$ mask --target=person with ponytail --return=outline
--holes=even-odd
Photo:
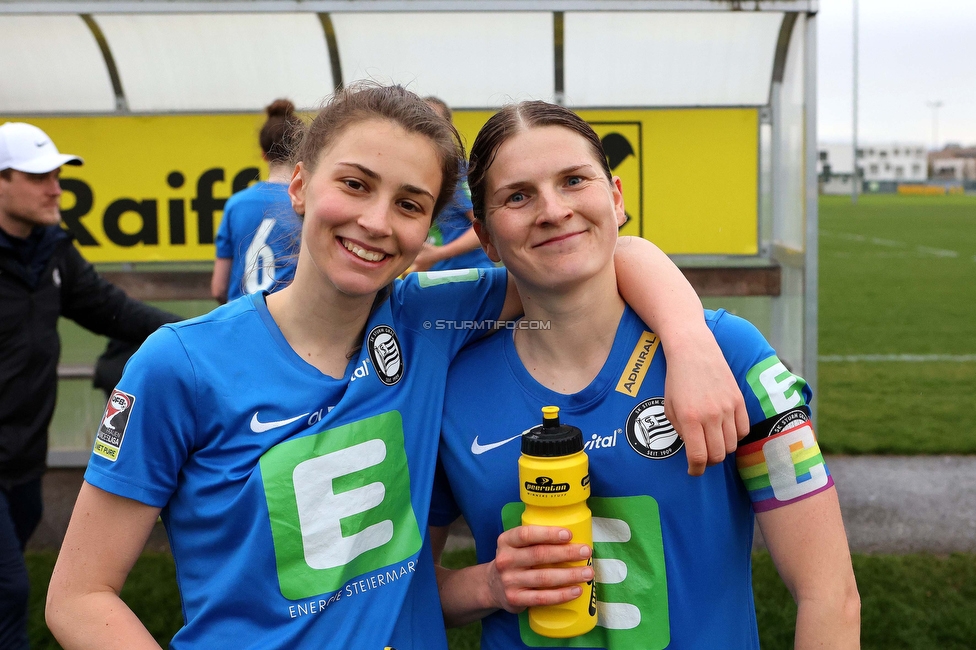
[[[211,285],[212,296],[221,304],[244,295],[266,290],[272,292],[288,284],[294,276],[301,225],[292,208],[288,194],[288,186],[293,168],[290,158],[293,142],[302,129],[302,122],[295,113],[295,106],[289,99],[277,99],[266,107],[267,119],[259,134],[262,157],[269,165],[269,178],[229,197],[227,201],[216,239],[216,256]]]

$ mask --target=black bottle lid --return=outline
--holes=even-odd
[[[558,414],[559,408],[551,405],[542,408],[543,414],[543,424],[533,428],[521,438],[521,450],[523,454],[536,457],[556,457],[572,455],[583,450],[583,437],[580,429],[574,426],[560,424]]]

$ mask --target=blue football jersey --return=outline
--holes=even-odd
[[[432,503],[431,524],[444,526],[462,513],[474,534],[479,564],[493,560],[499,533],[520,523],[518,464],[521,434],[541,423],[541,406],[558,405],[562,422],[581,428],[589,463],[599,624],[592,632],[567,640],[545,639],[529,629],[526,616],[499,611],[483,619],[482,650],[535,647],[602,648],[625,650],[726,648],[759,649],[752,590],[751,551],[754,518],[750,495],[731,455],[723,464],[707,468],[703,477],[689,477],[684,446],[664,412],[665,358],[658,337],[627,307],[620,322],[609,357],[597,377],[583,390],[570,396],[551,391],[532,378],[519,359],[511,331],[474,344],[457,357],[449,373],[440,451],[441,471]],[[763,336],[748,322],[721,311],[705,315],[741,387],[753,425],[771,420],[765,409],[802,414],[811,396],[804,381],[783,368]],[[761,382],[755,368],[769,369]]]
[[[279,183],[259,182],[231,196],[226,202],[216,238],[216,256],[232,260],[228,289],[228,302],[244,295],[264,291],[272,292],[288,284],[293,279],[299,250],[301,223],[292,208],[286,184]]]
[[[391,294],[369,317],[360,350],[352,357],[341,380],[325,375],[301,359],[289,345],[267,309],[263,292],[225,305],[204,316],[164,327],[151,336],[130,362],[103,417],[85,480],[103,490],[161,508],[176,564],[185,624],[172,640],[173,648],[384,648],[427,650],[446,646],[426,529],[448,364],[461,346],[484,332],[476,328],[436,326],[448,322],[498,318],[507,285],[504,270],[414,274],[395,284]]]
[[[458,182],[452,201],[446,205],[436,219],[431,228],[428,237],[428,242],[437,246],[441,246],[454,241],[467,232],[473,225],[466,214],[473,209],[466,177]],[[496,266],[480,247],[448,259],[440,261],[431,266],[432,271],[472,268],[487,268]]]

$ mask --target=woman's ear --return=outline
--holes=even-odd
[[[619,176],[613,176],[611,183],[614,209],[617,219],[618,229],[626,223],[627,217],[625,210],[621,180]]]
[[[294,211],[302,218],[305,214],[305,194],[306,190],[303,164],[300,162],[296,164],[293,175],[288,187],[288,191]]]
[[[472,225],[481,243],[482,247],[486,254],[493,262],[498,263],[502,261],[498,254],[497,250],[492,243],[488,229],[485,223],[475,219]]]

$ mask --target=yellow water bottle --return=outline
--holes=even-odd
[[[543,424],[532,429],[522,437],[519,463],[520,495],[526,507],[522,516],[522,525],[558,526],[570,530],[573,536],[572,542],[592,546],[592,515],[586,503],[590,490],[587,456],[583,450],[582,432],[576,427],[560,424],[557,406],[545,406],[543,410]],[[531,629],[543,636],[551,638],[568,638],[589,632],[597,623],[595,583],[591,581],[580,585],[583,593],[572,601],[558,605],[529,607],[528,617]],[[592,558],[554,566],[583,566],[592,564]]]

